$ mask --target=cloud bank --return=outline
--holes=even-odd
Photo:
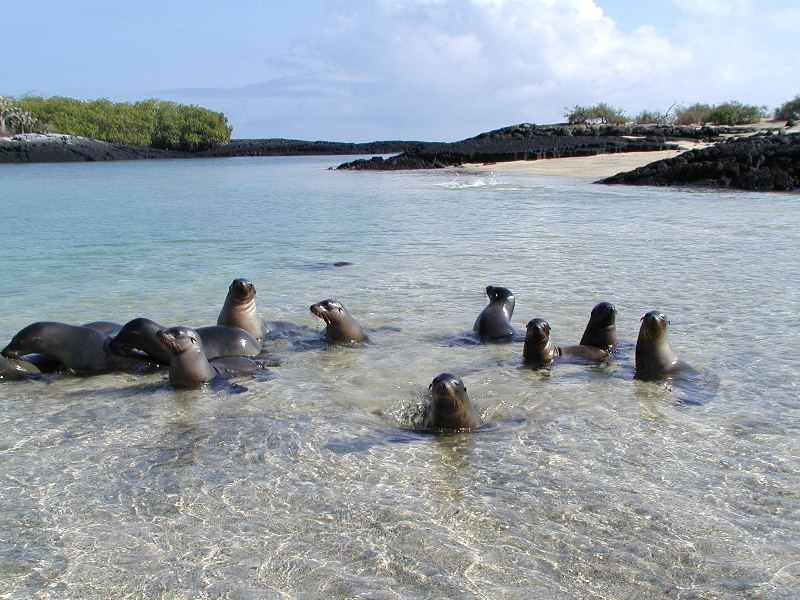
[[[675,0],[672,23],[644,23],[623,30],[594,0],[384,0],[373,3],[333,2],[327,5],[325,25],[313,35],[298,40],[284,54],[264,57],[263,73],[253,74],[253,82],[236,87],[210,87],[160,91],[178,99],[213,106],[229,114],[236,137],[289,137],[361,141],[373,139],[460,139],[481,131],[524,121],[544,123],[561,121],[567,106],[605,101],[634,113],[644,109],[664,109],[676,102],[737,100],[774,106],[800,92],[792,88],[799,47],[793,24],[800,23],[800,10],[770,2],[770,10],[757,12],[753,4],[744,0],[733,2]],[[756,17],[763,27],[753,27]]]

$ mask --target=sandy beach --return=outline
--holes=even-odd
[[[597,178],[609,177],[618,173],[635,169],[659,160],[672,158],[691,149],[706,147],[711,144],[703,143],[683,142],[677,150],[613,153],[584,157],[576,157],[506,162],[490,164],[481,164],[475,163],[465,164],[459,168],[473,171],[530,175],[546,175],[576,177]]]

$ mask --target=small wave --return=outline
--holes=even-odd
[[[493,173],[490,177],[474,177],[467,179],[458,175],[457,174],[454,178],[447,182],[438,183],[436,187],[442,187],[448,189],[459,189],[480,188],[497,185],[498,183]]]

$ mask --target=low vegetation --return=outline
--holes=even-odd
[[[774,110],[774,119],[796,121],[800,120],[800,94]]]
[[[576,105],[573,109],[567,109],[565,114],[570,124],[623,124],[630,120],[624,115],[621,109],[613,107],[605,103],[599,103],[592,106],[585,107]]]
[[[760,119],[768,114],[767,107],[744,104],[736,101],[730,101],[715,105],[700,103],[678,106],[674,103],[665,113],[658,110],[644,110],[633,117],[626,116],[621,109],[612,107],[604,103],[587,106],[577,105],[571,109],[566,109],[565,116],[570,124],[621,124],[626,123],[645,124],[678,125],[712,124],[719,125],[744,125],[758,123]],[[800,117],[800,95],[775,110],[775,119],[796,119]]]
[[[13,132],[59,133],[80,136],[98,140],[190,152],[205,150],[230,140],[231,130],[224,114],[196,106],[153,99],[130,103],[116,103],[106,99],[83,101],[59,96],[49,97],[28,95],[15,98],[0,98],[0,129],[5,132],[6,126]],[[26,115],[22,119],[15,115]]]

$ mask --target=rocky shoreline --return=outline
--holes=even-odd
[[[335,168],[343,170],[387,170],[430,169],[458,166],[468,163],[488,164],[512,161],[594,156],[605,154],[677,150],[681,141],[714,143],[710,148],[694,150],[604,179],[597,183],[664,186],[669,185],[691,185],[779,191],[800,189],[800,133],[784,133],[783,126],[757,127],[677,127],[673,126],[549,125],[520,124],[488,132],[456,142],[383,141],[363,143],[269,139],[235,140],[207,151],[190,153],[113,143],[60,134],[26,134],[0,138],[0,163],[24,163],[264,156],[352,155],[357,154],[395,154],[387,158],[376,156],[344,163]]]
[[[112,143],[75,136],[56,134],[21,134],[0,139],[0,163],[86,162],[97,161],[232,157],[261,156],[355,155],[360,154],[389,154],[402,152],[422,144],[414,141],[386,141],[363,143],[348,143],[278,139],[234,140],[224,145],[205,151],[193,153],[156,149],[151,147]]]
[[[106,142],[75,136],[56,134],[22,134],[0,139],[0,164],[7,163],[81,162],[88,161],[133,160],[177,158],[191,157],[190,154],[153,148]]]
[[[601,180],[596,183],[659,186],[695,186],[742,189],[756,191],[788,191],[800,189],[800,133],[784,134],[768,133],[736,139],[730,139],[707,148],[691,150],[676,157],[658,161],[637,169],[612,176]]]
[[[525,123],[480,134],[474,137],[451,143],[432,143],[420,144],[398,155],[387,158],[376,157],[348,162],[336,167],[343,170],[392,170],[440,168],[461,165],[465,163],[485,163],[590,156],[608,153],[656,151],[679,148],[672,142],[682,140],[705,141],[717,141],[731,128],[708,127],[573,125],[539,126]]]

